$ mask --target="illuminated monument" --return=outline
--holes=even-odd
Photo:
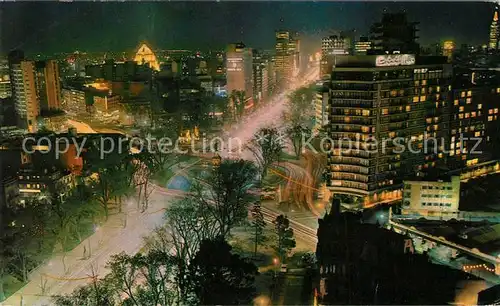
[[[135,62],[141,65],[147,64],[148,65],[153,69],[157,71],[161,70],[160,69],[160,66],[156,56],[152,50],[146,43],[142,43],[138,49],[138,50],[134,58]]]

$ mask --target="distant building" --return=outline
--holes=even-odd
[[[88,111],[88,107],[86,99],[86,92],[83,88],[79,89],[75,88],[62,88],[63,104],[63,110],[71,114],[82,114]]]
[[[342,36],[332,35],[322,39],[322,49],[321,47],[322,56],[325,57],[329,55],[346,55],[350,54],[351,42],[350,38]]]
[[[330,113],[329,108],[329,97],[328,84],[321,83],[318,87],[316,92],[314,108],[315,108],[314,124],[313,131],[318,132],[328,125],[329,121],[328,118]]]
[[[354,55],[367,55],[367,53],[372,47],[372,43],[369,39],[368,37],[360,37],[359,40],[356,41],[354,47]]]
[[[455,50],[455,44],[453,41],[449,40],[448,41],[444,41],[442,51],[442,55],[447,57],[448,58],[448,62],[451,62],[453,57],[453,54]]]
[[[15,103],[15,108],[18,119],[18,126],[32,132],[37,130],[36,119],[40,114],[40,102],[37,96],[37,89],[35,71],[35,62],[24,60],[24,54],[20,51],[12,51],[9,55],[9,61],[10,79],[12,87],[12,91]]]
[[[284,31],[276,31],[275,58],[275,63],[277,82],[278,86],[282,88],[286,88],[293,82],[293,78],[297,75],[298,71],[297,67],[300,67],[300,63],[296,62],[300,59],[299,40],[295,39],[289,31]]]
[[[135,62],[140,65],[145,65],[149,67],[154,70],[159,71],[160,69],[160,64],[155,54],[152,50],[150,46],[145,43],[142,43],[139,47],[134,57],[134,62]]]
[[[407,15],[404,13],[387,13],[383,15],[381,22],[378,22],[372,25],[370,32],[371,32],[371,40],[373,44],[371,51],[372,54],[393,54],[397,53],[406,54],[418,54],[420,50],[419,44],[417,42],[417,22],[411,22],[407,20]]]
[[[48,60],[46,61],[40,61],[35,63],[36,73],[36,80],[37,94],[40,100],[40,108],[42,113],[48,111],[61,110],[61,89],[58,64],[55,60]]]
[[[498,15],[498,11],[495,10],[492,22],[490,26],[489,45],[488,45],[490,49],[498,49],[499,47],[499,34]]]
[[[236,44],[230,44],[227,49],[226,54],[226,67],[227,87],[228,95],[230,95],[233,90],[240,91],[245,91],[246,97],[249,102],[253,97],[253,66],[252,49],[248,48],[242,43],[238,43]]]
[[[407,214],[430,215],[443,212],[452,213],[457,213],[459,209],[460,189],[460,176],[454,176],[450,178],[452,179],[444,180],[429,181],[423,180],[419,181],[411,180],[404,181],[402,213],[403,215]]]
[[[0,75],[0,99],[11,97],[12,95],[11,83],[10,78],[8,74],[4,74],[6,75]]]

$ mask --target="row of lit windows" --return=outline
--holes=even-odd
[[[448,195],[432,194],[422,194],[421,197],[432,198],[452,198],[452,195]]]
[[[44,184],[18,184],[18,187],[21,188],[29,188],[27,189],[35,188],[39,189],[41,187],[45,188],[47,186]]]
[[[436,186],[425,185],[421,186],[421,189],[424,190],[452,190],[452,187],[450,186],[441,186],[443,187]]]
[[[438,206],[442,207],[443,206],[447,207],[451,207],[451,204],[449,203],[438,203],[428,202],[424,202],[423,201],[422,206]]]
[[[35,176],[31,176],[32,179],[40,179],[40,176],[39,176],[33,175]],[[24,176],[21,175],[20,174],[19,179],[23,180],[21,179],[24,179]],[[30,177],[29,174],[27,177],[26,175],[26,179],[28,179],[29,181]]]

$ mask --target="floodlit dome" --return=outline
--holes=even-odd
[[[150,66],[149,67],[157,71],[158,71],[160,70],[160,66],[156,56],[152,50],[146,43],[142,43],[138,49],[138,50],[134,58],[134,61],[139,64],[141,65],[145,64]]]

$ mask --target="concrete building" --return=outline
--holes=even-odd
[[[32,132],[37,130],[36,119],[40,114],[40,104],[37,95],[37,91],[35,71],[35,62],[24,60],[24,54],[20,51],[12,51],[9,55],[9,60],[10,78],[12,87],[12,91],[15,103],[15,108],[18,119],[18,126]]]
[[[447,143],[438,143],[436,149],[431,146],[427,152],[425,139],[432,137],[447,139],[448,129],[448,95],[450,75],[445,66],[445,59],[441,57],[418,57],[409,54],[362,56],[337,56],[329,87],[329,120],[326,130],[327,134],[333,142],[328,150],[328,174],[327,185],[332,192],[360,197],[365,205],[383,200],[399,197],[403,178],[424,169],[427,162],[430,166],[437,166],[437,159],[443,159]],[[412,149],[412,153],[408,148],[408,144]]]
[[[230,44],[227,49],[226,56],[226,67],[227,87],[228,95],[230,95],[233,90],[238,91],[245,91],[246,97],[249,102],[253,99],[253,66],[252,49],[248,48],[242,43],[235,44]]]
[[[454,176],[447,180],[427,181],[410,180],[404,181],[403,198],[402,214],[416,214],[424,216],[443,212],[452,213],[458,213],[459,209],[460,189],[460,176]]]
[[[328,118],[330,113],[329,106],[329,96],[328,83],[321,82],[318,86],[315,98],[315,102],[314,107],[315,109],[314,114],[314,121],[313,132],[317,133],[327,126],[329,122]]]
[[[83,88],[79,89],[75,88],[62,88],[63,106],[63,110],[71,114],[81,114],[87,112],[86,92]]]
[[[57,62],[54,60],[48,60],[46,61],[39,61],[35,63],[36,73],[36,83],[37,93],[40,103],[40,109],[42,113],[61,109],[61,89],[59,75],[59,70]]]

